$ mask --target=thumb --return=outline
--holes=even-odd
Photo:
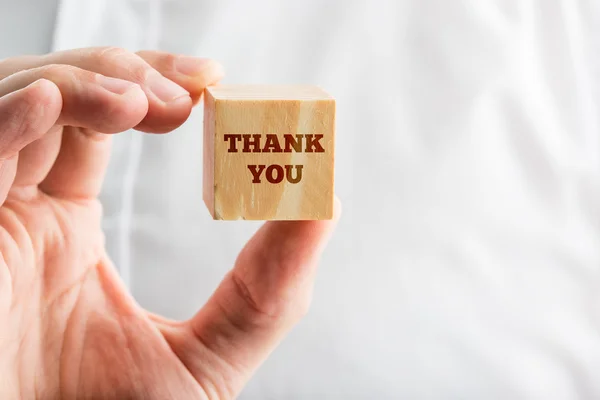
[[[233,269],[227,275],[209,301],[186,326],[189,331],[186,348],[179,356],[206,391],[215,391],[216,398],[234,398],[253,373],[286,334],[308,310],[311,297],[316,268],[321,254],[332,233],[340,214],[340,205],[336,198],[335,216],[332,221],[269,221],[258,231],[241,252]]]

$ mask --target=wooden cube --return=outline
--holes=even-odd
[[[203,195],[204,201],[213,218],[221,220],[320,220],[333,218],[334,186],[335,100],[320,88],[312,86],[226,85],[218,85],[206,89],[204,95],[204,108]]]

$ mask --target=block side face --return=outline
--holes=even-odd
[[[304,219],[331,219],[333,215],[333,197],[335,114],[335,101],[329,100],[291,101],[264,100],[260,101],[232,100],[217,100],[215,120],[215,211],[223,219],[275,220]]]
[[[304,165],[306,179],[302,185],[295,185],[286,192],[281,204],[278,217],[284,217],[288,215],[297,215],[302,219],[315,219],[320,220],[333,218],[334,185],[335,135],[335,101],[330,101],[302,102],[299,123],[299,131],[315,135],[323,135],[320,144],[324,151],[320,153],[314,152],[293,154],[292,164]]]
[[[203,200],[212,217],[216,219],[214,204],[214,187],[215,147],[215,99],[205,90],[204,97],[204,111],[203,134]]]

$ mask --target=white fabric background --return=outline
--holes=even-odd
[[[339,100],[336,189],[344,204],[344,216],[323,260],[310,313],[262,367],[241,397],[245,399],[587,399],[600,398],[600,132],[600,6],[596,0],[408,0],[252,1],[162,0],[63,0],[53,48],[114,44],[135,50],[146,46],[218,59],[226,66],[230,83],[312,83],[326,88]],[[136,299],[151,310],[176,318],[188,318],[203,304],[258,224],[213,222],[201,202],[202,112],[198,108],[186,125],[169,136],[145,136],[131,132],[118,136],[103,197],[109,250],[126,275]],[[35,52],[44,45],[44,23],[35,34],[26,26],[11,26],[21,41],[0,49],[8,54],[23,47]],[[39,8],[46,1],[0,2],[29,8],[24,15],[51,15]]]

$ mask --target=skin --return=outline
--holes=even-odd
[[[166,134],[185,122],[205,87],[222,79],[223,71],[215,61],[155,52],[132,53],[116,48],[86,48],[45,55],[11,58],[0,63],[0,399],[234,399],[258,367],[308,309],[315,272],[321,254],[339,216],[339,203],[333,221],[266,222],[243,248],[235,264],[203,308],[189,321],[171,321],[141,309],[125,288],[106,252],[101,227],[102,207],[97,198],[108,162],[111,135],[133,128],[152,134]]]

